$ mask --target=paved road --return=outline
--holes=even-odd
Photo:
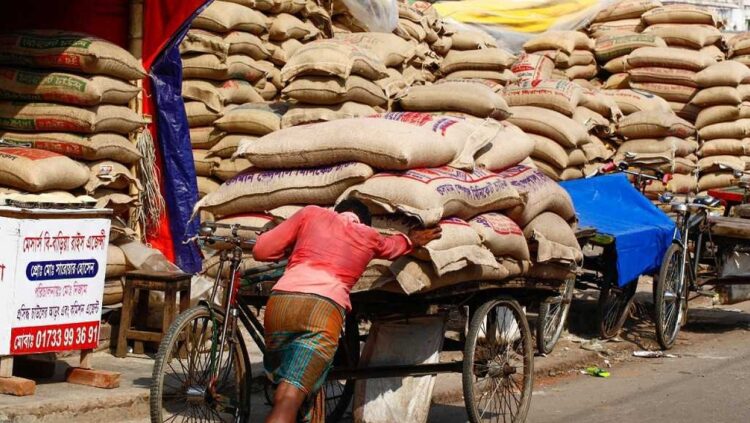
[[[622,422],[657,423],[674,422],[687,423],[726,422],[750,423],[750,324],[745,309],[739,319],[730,319],[707,312],[702,316],[712,323],[704,324],[700,320],[700,311],[692,332],[682,334],[680,343],[671,351],[679,358],[641,359],[632,358],[610,369],[612,376],[608,380],[582,375],[571,375],[535,388],[528,422],[551,423]],[[434,405],[430,422],[444,423],[467,421],[462,404]],[[732,325],[722,326],[723,321],[730,321]]]

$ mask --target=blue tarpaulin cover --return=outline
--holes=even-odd
[[[561,186],[566,189],[571,196],[580,221],[579,227],[593,227],[600,233],[614,236],[617,259],[618,283],[621,287],[637,279],[639,275],[654,273],[658,271],[665,253],[671,242],[675,225],[673,221],[633,187],[624,174],[615,174],[562,182]]]

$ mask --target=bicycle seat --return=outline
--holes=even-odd
[[[720,200],[710,196],[704,196],[700,197],[696,197],[691,203],[698,204],[708,207],[716,207],[721,204]]]

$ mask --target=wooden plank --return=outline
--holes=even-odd
[[[93,349],[86,349],[80,351],[80,365],[79,367],[86,369],[92,369],[92,358],[94,351]]]
[[[162,336],[161,332],[153,332],[138,330],[130,330],[125,334],[129,340],[136,340],[148,342],[154,342],[156,343],[161,342]]]
[[[5,378],[12,377],[13,365],[14,358],[11,356],[0,356],[0,377]]]

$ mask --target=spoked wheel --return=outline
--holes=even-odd
[[[688,293],[688,277],[683,258],[684,250],[680,245],[672,244],[666,253],[654,288],[655,294],[655,310],[656,334],[657,340],[661,347],[666,350],[671,348],[675,342],[681,326],[686,319],[688,303],[687,299]]]
[[[212,314],[206,306],[199,306],[190,309],[180,315],[173,324],[161,343],[155,361],[150,394],[150,409],[151,421],[161,423],[188,421],[245,422],[249,420],[250,408],[250,366],[244,343],[239,340],[218,340],[224,318],[216,312]],[[224,353],[220,353],[222,345]]]
[[[355,380],[351,379],[337,380],[328,379],[325,383],[322,388],[325,392],[325,403],[326,423],[334,423],[340,421],[349,408],[354,392]],[[345,326],[339,341],[339,347],[334,362],[334,366],[343,366],[349,368],[354,368],[357,366],[360,354],[360,344],[358,320],[353,312],[346,315]]]
[[[563,292],[558,295],[546,298],[540,303],[538,315],[536,322],[536,341],[538,353],[547,354],[551,353],[559,339],[565,325],[574,291],[575,279],[571,278],[565,282],[565,286]]]
[[[610,339],[616,337],[619,333],[628,316],[637,287],[637,281],[633,281],[624,287],[620,287],[608,285],[604,286],[601,290],[598,303],[598,310],[600,337],[603,339]]]
[[[521,308],[514,299],[500,298],[485,303],[476,310],[470,322],[465,345],[463,367],[463,390],[469,421],[473,423],[486,422],[524,422],[530,406],[533,382],[533,350],[530,330],[527,319]]]

